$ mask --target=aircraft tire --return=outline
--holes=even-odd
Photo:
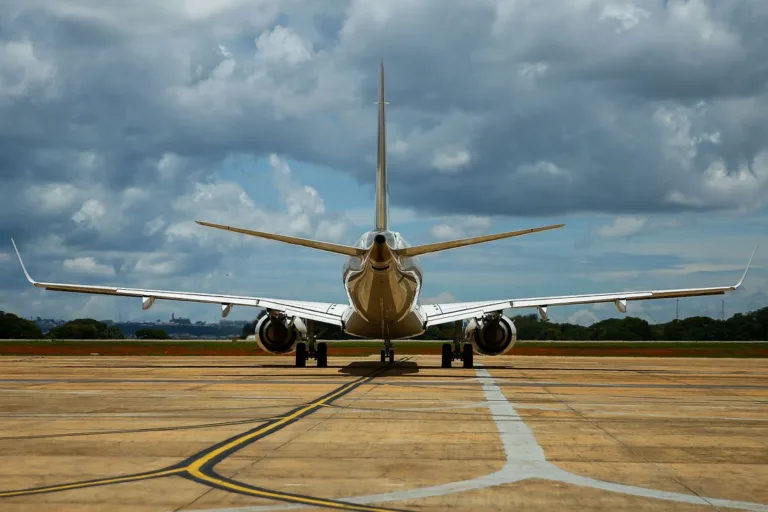
[[[317,367],[322,368],[327,367],[327,356],[328,352],[327,343],[323,342],[317,343],[317,352],[316,357],[317,363]]]
[[[381,350],[380,355],[380,361],[381,363],[385,363],[386,361],[386,354],[385,350]]]
[[[389,361],[390,363],[394,363],[394,359],[395,355],[393,348],[389,353]]]
[[[473,368],[473,355],[474,357],[473,349],[471,344],[468,343],[463,345],[463,351],[462,355],[463,365],[464,368]]]
[[[305,367],[306,365],[307,354],[306,343],[296,343],[295,364],[296,367]]]
[[[442,353],[441,368],[451,368],[452,360],[452,347],[450,343],[443,343],[442,346]]]

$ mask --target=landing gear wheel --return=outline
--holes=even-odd
[[[307,349],[305,343],[297,343],[296,347],[295,358],[295,367],[305,367],[307,358]]]
[[[473,349],[471,344],[464,344],[463,349],[462,357],[463,363],[463,368],[473,368]]]
[[[385,363],[386,361],[386,354],[385,350],[381,350],[380,355],[380,361],[381,363]]]
[[[327,343],[323,342],[317,343],[316,361],[317,359],[317,367],[322,368],[327,367]]]
[[[394,363],[394,358],[395,356],[394,351],[392,348],[389,353],[389,363]]]
[[[443,343],[442,346],[442,355],[441,368],[451,368],[452,360],[452,347],[450,343]]]

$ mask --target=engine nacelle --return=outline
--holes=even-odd
[[[514,345],[517,338],[517,334],[515,326],[512,320],[504,316],[487,315],[481,319],[471,319],[468,323],[465,329],[465,338],[471,342],[475,353],[486,355],[502,355],[509,351]]]
[[[266,315],[258,321],[255,327],[255,339],[258,345],[265,351],[272,354],[285,354],[293,352],[297,343],[300,339],[301,335],[306,333],[306,327],[300,318],[287,317],[284,315]]]

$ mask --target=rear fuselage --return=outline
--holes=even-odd
[[[362,257],[349,257],[343,271],[343,282],[353,311],[345,322],[345,330],[348,334],[370,338],[395,339],[414,337],[424,332],[423,323],[418,311],[418,301],[422,280],[422,273],[415,258],[399,257],[394,250],[409,246],[398,232],[386,231],[373,231],[364,234],[355,246],[368,250]]]

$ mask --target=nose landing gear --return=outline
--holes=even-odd
[[[384,342],[384,347],[380,353],[380,363],[386,363],[388,358],[390,364],[394,362],[394,349],[391,340],[385,339]]]

